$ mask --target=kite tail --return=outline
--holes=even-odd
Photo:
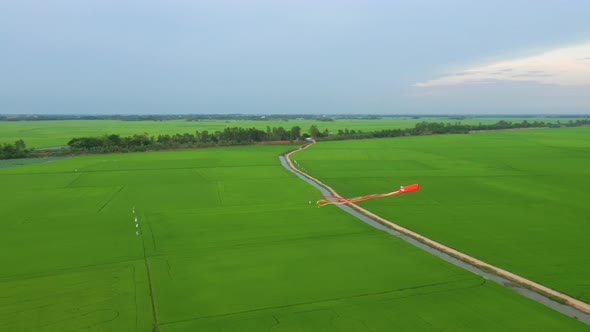
[[[386,193],[380,194],[371,194],[363,196],[351,198],[344,198],[340,196],[324,196],[325,199],[319,200],[316,202],[316,206],[320,207],[326,205],[333,204],[338,205],[347,204],[351,204],[371,199],[391,196],[418,191],[419,189],[419,184],[410,184],[412,185],[403,186],[398,190]]]

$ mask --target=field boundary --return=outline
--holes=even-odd
[[[157,314],[157,309],[155,301],[155,294],[154,294],[152,278],[151,270],[147,253],[146,248],[144,234],[143,230],[140,230],[140,236],[142,247],[144,264],[146,269],[149,293],[150,297],[152,313],[153,317],[153,332],[159,332],[159,324]],[[135,206],[133,210],[135,214]]]
[[[494,132],[501,131],[515,131],[528,130],[547,129],[551,129],[548,127],[527,127],[523,128],[512,128],[498,129],[494,129],[474,130],[469,130],[468,132],[469,134],[474,133]]]
[[[425,245],[441,252],[483,271],[496,275],[512,282],[522,287],[537,293],[559,303],[569,306],[590,315],[590,304],[584,302],[520,276],[485,262],[449,247],[392,222],[365,209],[355,204],[348,204],[351,208],[384,226],[411,238]],[[286,161],[293,170],[329,191],[333,196],[338,196],[338,193],[332,188],[321,181],[302,171],[295,167],[290,158],[293,153],[306,149],[316,141],[284,154]]]

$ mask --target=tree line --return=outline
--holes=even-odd
[[[322,140],[334,140],[355,139],[450,134],[466,134],[473,131],[528,128],[559,127],[570,127],[590,125],[590,119],[579,119],[562,123],[558,121],[554,123],[539,121],[531,121],[513,122],[501,120],[493,124],[464,125],[459,122],[449,123],[424,121],[416,124],[413,128],[399,129],[390,129],[367,132],[356,130],[342,129],[332,132],[327,129],[321,130],[313,124],[305,134],[298,125],[288,129],[281,127],[267,127],[266,131],[254,128],[227,127],[222,131],[211,132],[207,131],[170,135],[149,136],[147,133],[124,137],[113,135],[98,137],[75,138],[67,144],[75,151],[113,152],[124,151],[141,151],[174,148],[249,144],[268,141],[296,141],[309,137]]]
[[[281,141],[297,141],[310,137],[321,140],[334,140],[357,139],[450,134],[466,134],[473,131],[528,128],[559,127],[572,127],[590,125],[590,119],[577,119],[562,123],[559,120],[555,122],[531,121],[513,122],[501,120],[493,124],[464,125],[459,122],[449,123],[424,121],[416,124],[413,128],[399,129],[389,129],[366,132],[359,130],[340,129],[333,133],[327,129],[321,130],[314,124],[304,134],[299,126],[295,126],[290,129],[266,126],[266,130],[254,128],[228,127],[221,131],[210,132],[206,130],[180,134],[152,136],[147,133],[124,136],[114,134],[97,137],[84,137],[74,138],[68,142],[68,150],[27,150],[23,140],[19,140],[12,144],[1,144],[0,149],[0,159],[6,159],[82,153],[99,153],[145,151],[180,148],[237,145],[244,145],[262,142]]]
[[[474,131],[497,130],[515,129],[538,128],[549,128],[574,127],[590,125],[590,119],[579,119],[561,123],[559,120],[554,123],[541,121],[530,121],[524,120],[521,122],[513,122],[501,120],[493,124],[464,125],[459,122],[453,123],[431,122],[421,122],[416,124],[413,128],[401,129],[389,129],[367,132],[344,129],[345,130],[339,130],[334,134],[327,136],[325,132],[315,136],[327,140],[362,139],[369,138],[384,138],[389,137],[412,136],[434,135],[449,134],[467,134]]]
[[[7,159],[26,158],[30,152],[26,148],[25,142],[21,138],[13,144],[3,143],[5,144],[0,145],[0,159]]]
[[[99,137],[88,137],[74,138],[68,142],[68,146],[74,151],[84,151],[104,153],[104,152],[141,151],[176,148],[202,147],[206,146],[229,145],[244,145],[258,142],[281,141],[292,141],[299,140],[303,136],[299,126],[295,126],[290,129],[286,129],[282,127],[272,127],[267,126],[266,130],[262,130],[255,128],[227,127],[222,131],[209,132],[207,130],[199,132],[168,135],[163,135],[151,136],[147,133],[128,136],[112,135],[107,135]]]

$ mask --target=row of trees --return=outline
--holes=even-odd
[[[339,130],[335,133],[327,130],[321,131],[316,125],[312,125],[307,133],[302,134],[301,128],[296,126],[288,130],[282,127],[267,127],[266,131],[254,128],[227,127],[222,131],[211,132],[207,131],[170,135],[151,136],[146,133],[139,135],[123,137],[116,135],[97,137],[75,138],[67,144],[75,151],[107,152],[126,151],[141,151],[185,147],[246,144],[268,141],[293,141],[308,137],[324,140],[335,140],[430,135],[451,134],[465,134],[473,131],[511,129],[537,127],[553,127],[590,125],[590,119],[580,119],[563,123],[547,123],[540,121],[531,121],[513,122],[502,120],[492,124],[464,125],[459,122],[452,123],[432,122],[419,122],[413,128],[399,129],[390,129],[368,132],[344,129]]]
[[[502,120],[494,124],[464,125],[460,123],[424,122],[417,123],[413,128],[401,129],[390,129],[368,132],[344,129],[332,133],[326,129],[322,131],[315,125],[310,126],[308,133],[302,133],[302,129],[298,125],[288,129],[281,127],[268,127],[264,130],[253,128],[227,127],[222,131],[211,132],[207,131],[180,134],[151,136],[146,133],[129,136],[109,135],[98,137],[84,137],[72,139],[67,145],[72,149],[66,153],[90,152],[95,153],[141,151],[177,148],[248,144],[259,142],[278,141],[293,141],[308,137],[324,140],[336,140],[428,135],[445,134],[462,134],[474,131],[524,128],[537,127],[570,127],[590,125],[590,119],[569,120],[565,123],[547,123],[540,121],[530,122],[526,120],[514,123]],[[0,144],[0,159],[21,158],[32,156],[40,156],[39,151],[34,151],[27,150],[25,144],[21,139],[12,144]],[[45,150],[42,155],[65,154],[63,150],[50,151]]]
[[[68,146],[77,151],[113,152],[122,151],[141,151],[157,149],[222,145],[235,145],[269,141],[293,141],[309,135],[302,134],[300,126],[295,126],[290,129],[286,129],[282,127],[268,127],[264,130],[253,128],[227,127],[222,131],[211,132],[207,131],[180,134],[151,136],[147,133],[123,137],[118,135],[108,135],[100,137],[89,137],[75,138],[68,142]]]
[[[476,131],[489,130],[522,129],[520,128],[540,128],[547,127],[551,128],[564,127],[573,127],[590,125],[590,119],[580,119],[575,121],[571,120],[565,123],[561,123],[558,121],[555,123],[539,121],[534,121],[530,122],[526,120],[519,122],[513,122],[501,120],[496,123],[492,124],[464,125],[460,123],[424,122],[417,123],[414,128],[400,129],[390,129],[370,132],[366,132],[344,129],[346,130],[339,130],[335,135],[323,136],[317,136],[326,139],[331,139],[335,140],[350,139],[377,138],[407,136],[434,135],[447,134],[465,134]]]
[[[23,140],[19,139],[13,144],[9,144],[5,143],[0,146],[0,159],[5,159],[26,158],[30,152],[26,148],[26,146]]]

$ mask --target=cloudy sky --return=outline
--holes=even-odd
[[[431,1],[263,0],[250,1],[148,0],[135,1],[113,0],[0,0],[0,113],[258,113],[291,113],[452,114],[590,113],[590,1],[536,1]]]

